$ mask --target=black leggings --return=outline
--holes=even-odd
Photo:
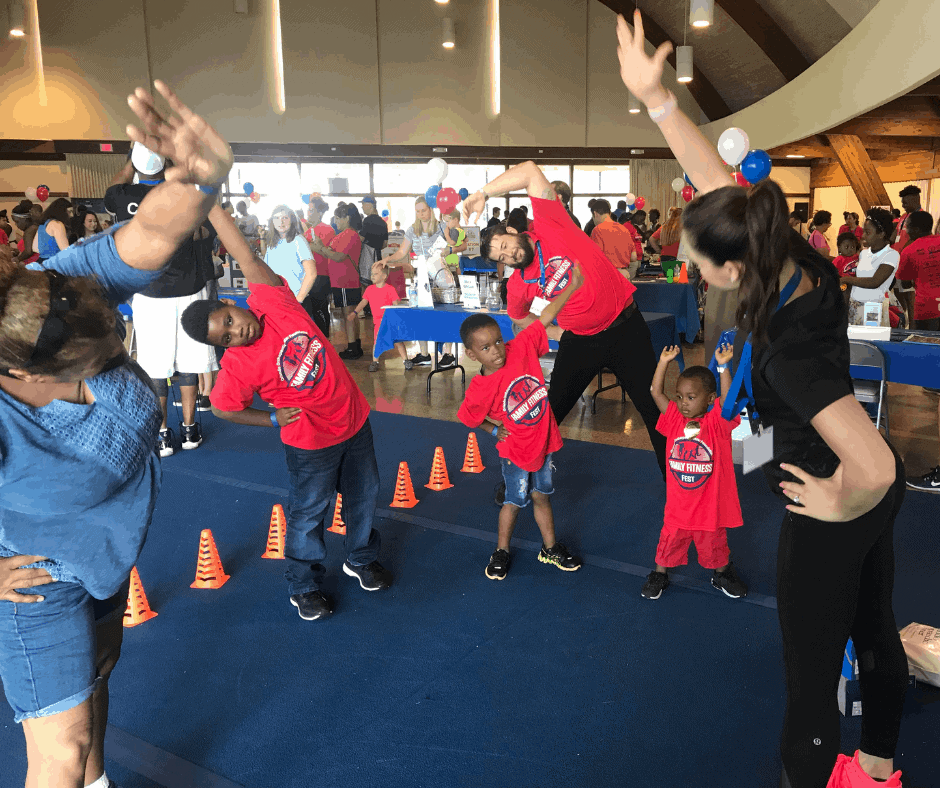
[[[783,643],[787,698],[781,745],[782,760],[792,788],[825,788],[840,749],[840,714],[837,707],[837,690],[845,644],[851,635],[858,657],[863,712],[860,750],[870,755],[887,759],[894,758],[907,683],[907,663],[892,609],[894,570],[893,525],[904,498],[905,482],[903,463],[894,449],[898,477],[881,502],[866,514],[850,522],[830,523],[788,512],[780,531],[777,574],[777,603]]]
[[[651,393],[651,385],[657,362],[652,346],[650,332],[640,311],[634,308],[633,313],[621,322],[595,335],[578,335],[568,331],[563,334],[552,374],[548,397],[556,421],[560,424],[577,402],[590,383],[603,367],[613,371],[644,421],[664,479],[666,474],[665,455],[665,437],[655,430],[660,413]]]
[[[328,277],[322,277],[318,276],[312,289],[301,304],[327,339],[330,335],[330,324],[331,318],[329,305],[330,291],[330,281]]]

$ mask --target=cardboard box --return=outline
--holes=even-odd
[[[862,706],[859,680],[848,680],[844,675],[840,677],[837,696],[838,700],[839,709],[843,716],[861,716],[862,712]]]

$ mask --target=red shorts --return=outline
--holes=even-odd
[[[688,564],[688,551],[690,543],[695,542],[699,563],[703,568],[714,569],[725,566],[729,560],[729,551],[725,527],[713,531],[691,530],[664,526],[657,549],[655,561],[657,565],[669,568]]]

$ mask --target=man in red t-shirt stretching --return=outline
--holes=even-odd
[[[666,477],[665,438],[655,430],[660,414],[650,390],[656,365],[649,329],[633,300],[634,286],[625,279],[591,239],[576,228],[539,167],[530,161],[511,168],[465,200],[463,211],[467,223],[473,213],[479,216],[489,198],[525,189],[533,204],[534,224],[532,231],[521,234],[500,225],[484,231],[480,252],[485,258],[515,269],[507,285],[509,315],[520,329],[535,323],[543,308],[569,286],[571,265],[580,263],[585,283],[567,302],[558,316],[559,328],[551,328],[549,336],[560,341],[549,392],[549,401],[557,422],[561,423],[594,377],[605,367],[615,372],[644,421],[663,476]]]
[[[227,212],[215,208],[209,216],[223,243],[239,263],[251,289],[247,310],[214,301],[194,302],[182,315],[183,328],[195,340],[227,348],[211,398],[213,412],[219,417],[238,424],[262,427],[279,427],[291,480],[285,549],[290,600],[304,620],[313,620],[331,613],[331,602],[319,590],[325,570],[324,522],[337,491],[343,496],[343,507],[347,525],[345,573],[356,578],[364,590],[375,591],[389,587],[392,577],[377,560],[381,540],[373,524],[379,481],[366,400],[332,346],[285,283],[264,262],[257,258]],[[277,408],[272,412],[250,407],[256,394]]]

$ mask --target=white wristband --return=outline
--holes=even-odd
[[[676,98],[671,91],[667,91],[668,97],[659,107],[651,107],[647,110],[650,118],[655,122],[659,123],[668,117],[676,109],[677,103]]]
[[[717,370],[719,374],[723,373],[727,371],[727,365],[717,365]]]

